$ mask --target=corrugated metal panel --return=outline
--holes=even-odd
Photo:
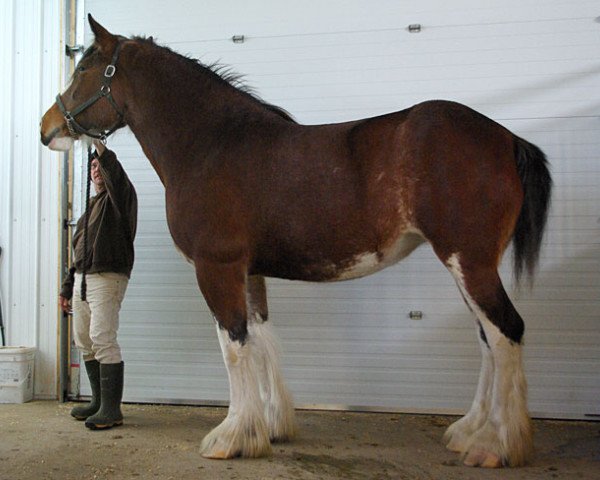
[[[10,114],[12,101],[13,75],[0,75],[0,103],[3,107],[0,113],[0,159],[0,245],[3,249],[3,255],[0,261],[0,300],[2,304],[3,312],[7,311],[8,294],[10,285],[8,271],[9,264],[6,259],[6,254],[9,238],[10,217],[9,213],[12,203],[11,193],[12,189],[10,179],[12,175],[12,164],[11,157],[13,128]],[[13,2],[0,2],[0,46],[0,72],[11,72],[13,64],[13,38],[12,34]]]
[[[0,180],[1,199],[0,244],[3,249],[1,276],[2,302],[8,344],[37,346],[35,382],[35,393],[37,397],[56,396],[56,341],[58,254],[59,221],[58,216],[58,156],[42,149],[39,139],[39,123],[42,112],[50,103],[61,81],[58,72],[60,62],[60,1],[7,1],[1,2],[0,10],[2,83],[0,88],[2,97],[0,162],[2,173]]]
[[[45,397],[56,398],[57,386],[57,341],[58,337],[57,302],[57,293],[59,284],[61,219],[60,218],[60,193],[62,182],[60,175],[60,155],[41,146],[39,139],[38,126],[41,116],[53,102],[56,94],[60,89],[62,75],[64,46],[62,39],[61,9],[63,5],[62,0],[42,1],[40,26],[41,30],[38,63],[40,71],[39,95],[36,116],[32,120],[38,128],[32,129],[32,143],[38,151],[39,159],[39,210],[38,223],[39,233],[38,257],[39,255],[37,309],[38,333],[36,341],[39,352],[36,365],[35,390],[36,398]]]
[[[597,67],[600,33],[594,1],[475,1],[369,2],[364,1],[300,2],[213,2],[206,4],[101,0],[85,2],[87,9],[116,34],[153,34],[159,42],[208,62],[219,60],[239,71],[264,99],[285,108],[303,123],[330,123],[398,110],[425,99],[444,98],[466,103],[544,148],[550,159],[557,187],[535,289],[511,294],[527,325],[525,360],[530,386],[530,409],[537,415],[579,418],[600,413],[600,335],[598,331],[600,272],[600,181],[599,142],[600,72]],[[343,283],[322,285],[270,280],[270,314],[283,341],[285,374],[298,404],[363,406],[408,411],[463,411],[470,405],[480,365],[475,329],[452,279],[426,245],[402,263],[372,277]],[[163,187],[131,135],[119,134],[110,144],[120,155],[139,192],[140,209],[135,268],[124,306],[120,336],[127,364],[126,399],[186,402],[228,400],[226,377],[211,318],[195,283],[193,271],[175,251],[165,223]],[[407,318],[411,309],[425,312],[420,322]],[[501,273],[510,288],[511,272],[506,261]],[[421,23],[421,33],[408,33],[407,25]],[[246,43],[232,44],[231,35],[245,35]]]

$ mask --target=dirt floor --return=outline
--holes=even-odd
[[[262,459],[217,461],[202,458],[198,451],[201,437],[225,417],[226,408],[141,405],[124,405],[125,425],[108,431],[91,431],[68,415],[72,405],[46,401],[36,401],[18,405],[0,405],[0,480],[171,479],[175,480],[202,479],[262,480],[279,479],[299,480],[306,479],[445,479],[508,479],[600,479],[600,423],[582,422],[535,421],[536,458],[531,465],[520,469],[483,470],[463,466],[456,455],[446,450],[441,441],[444,430],[455,418],[442,416],[304,411],[297,411],[299,437],[291,443],[274,445],[272,457]]]

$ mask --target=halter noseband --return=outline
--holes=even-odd
[[[111,83],[116,71],[116,65],[122,44],[120,41],[116,48],[110,63],[106,68],[102,80],[102,84],[99,91],[86,101],[70,111],[67,110],[61,98],[60,94],[57,95],[56,102],[64,117],[68,130],[72,137],[76,137],[80,133],[100,140],[104,143],[109,135],[113,133],[122,125],[124,116],[118,107],[111,93]],[[117,121],[110,127],[95,134],[90,130],[85,128],[75,120],[75,117],[88,108],[103,97],[107,99],[119,117]]]

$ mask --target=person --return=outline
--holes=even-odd
[[[77,406],[71,410],[71,415],[79,420],[85,420],[86,427],[93,429],[106,429],[123,423],[121,404],[123,390],[124,366],[117,338],[119,322],[119,313],[134,262],[134,240],[137,223],[137,196],[134,188],[115,154],[100,142],[94,142],[95,151],[90,174],[97,195],[89,200],[88,213],[87,243],[84,239],[85,213],[78,221],[73,239],[74,264],[63,284],[58,300],[63,311],[70,312],[72,303],[74,341],[83,357],[92,392],[91,402],[83,406]],[[86,293],[82,301],[82,277],[85,277]]]

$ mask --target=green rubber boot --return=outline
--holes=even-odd
[[[85,426],[93,430],[100,429],[106,429],[123,424],[123,418],[120,406],[122,398],[123,388],[123,382],[124,362],[115,364],[100,364],[101,405],[99,411],[86,419]]]
[[[90,416],[95,414],[100,409],[101,403],[100,380],[100,364],[96,359],[83,362],[89,379],[92,392],[91,402],[85,405],[75,406],[70,413],[76,420],[85,420]]]

